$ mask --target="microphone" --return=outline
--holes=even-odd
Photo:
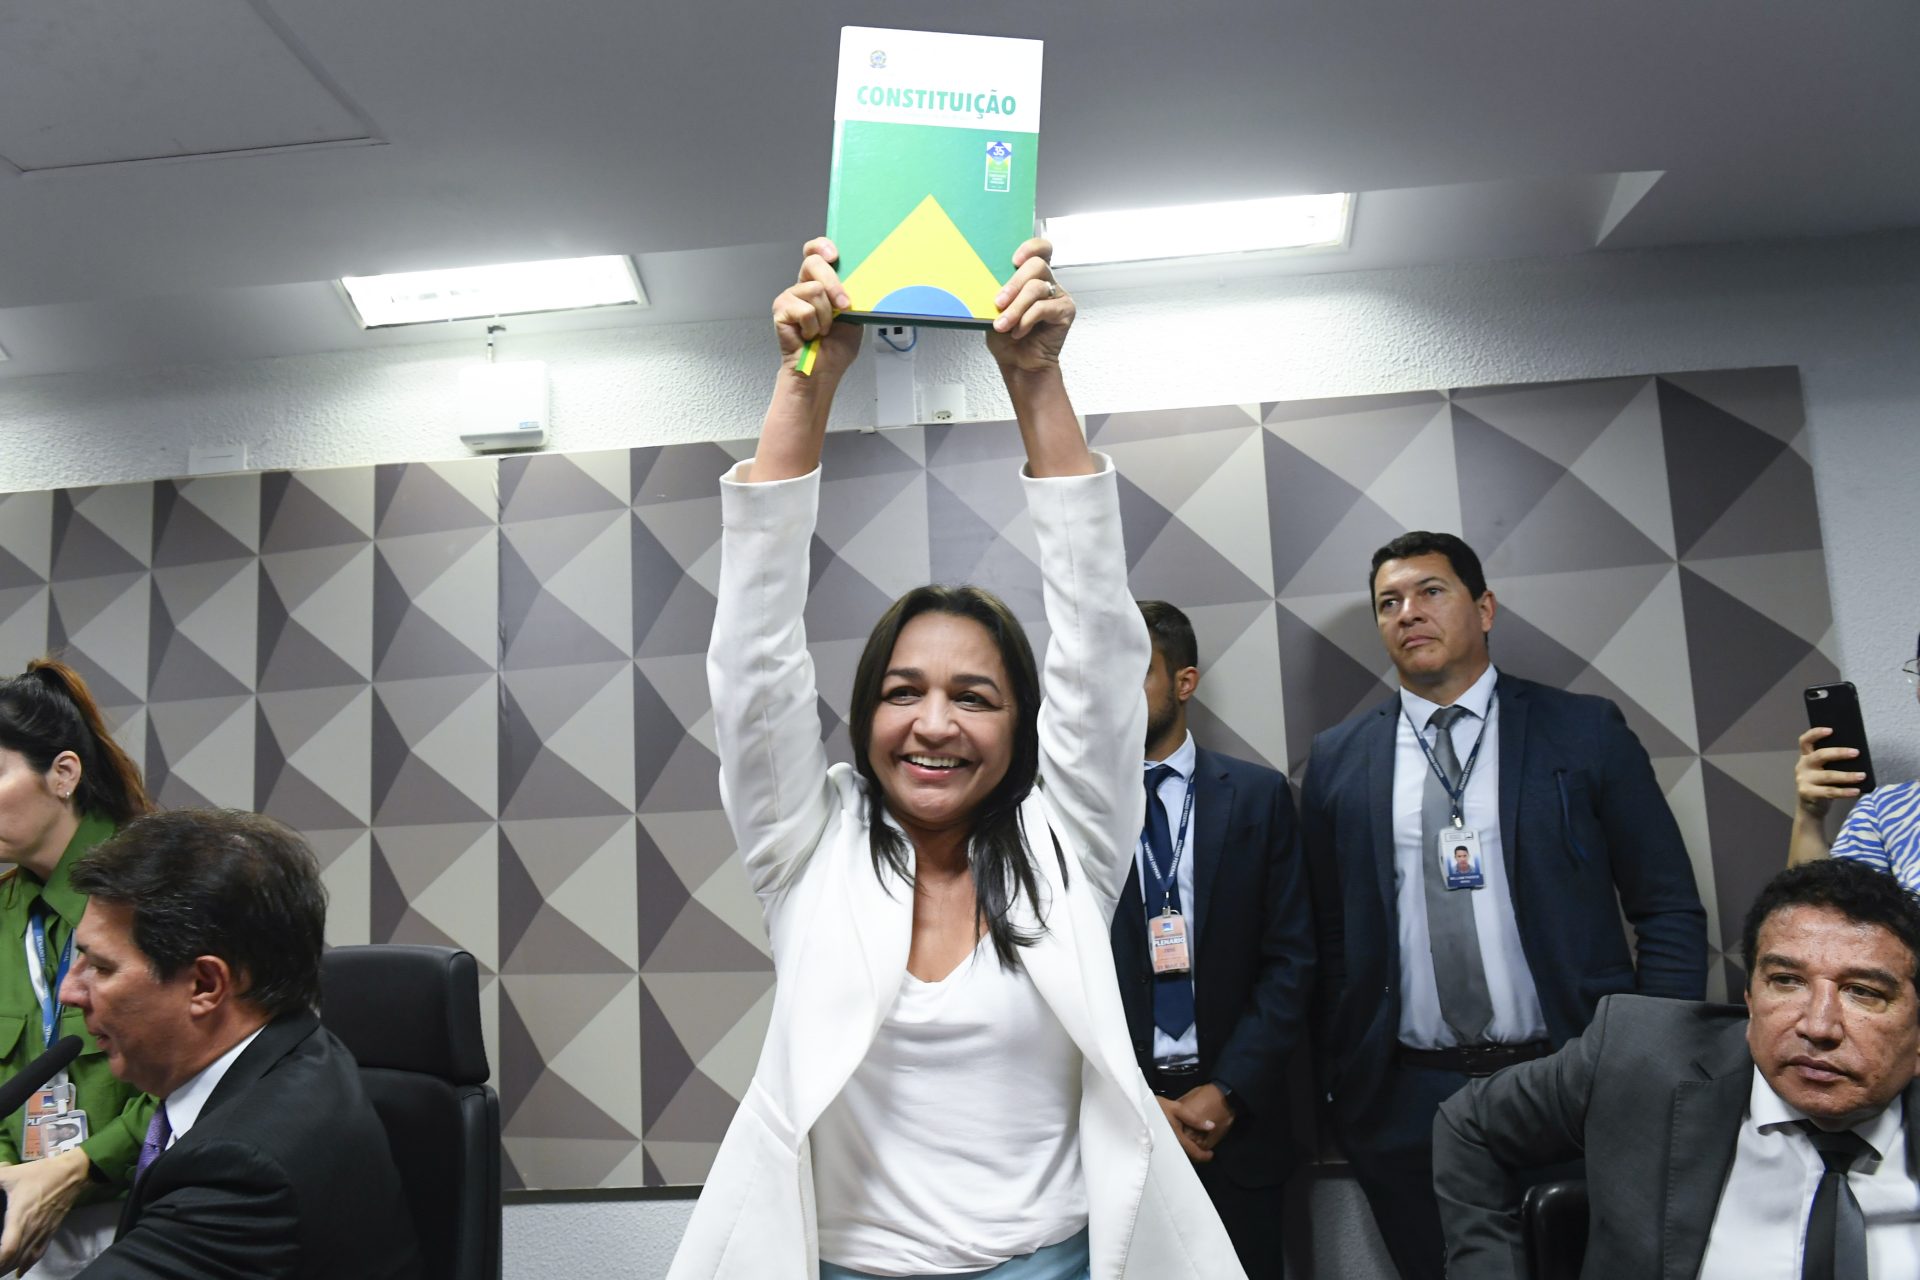
[[[14,1076],[0,1086],[0,1116],[10,1115],[24,1107],[30,1096],[76,1059],[83,1047],[83,1040],[78,1035],[70,1035],[58,1041]]]

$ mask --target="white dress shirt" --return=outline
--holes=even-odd
[[[1497,674],[1492,666],[1453,704],[1471,713],[1458,718],[1450,730],[1456,755],[1463,770],[1484,726],[1484,740],[1466,786],[1463,815],[1466,826],[1478,833],[1484,888],[1449,891],[1470,893],[1492,1012],[1486,1035],[1489,1042],[1514,1045],[1548,1037],[1536,987],[1520,942],[1505,862],[1499,813],[1499,714],[1493,695]],[[1400,1043],[1419,1049],[1452,1048],[1460,1042],[1441,1015],[1428,927],[1423,859],[1435,856],[1423,833],[1423,797],[1430,768],[1414,726],[1431,746],[1438,732],[1427,723],[1440,706],[1402,687],[1400,694],[1403,713],[1398,719],[1392,804],[1401,988]]]
[[[1748,1112],[1739,1131],[1734,1161],[1719,1201],[1698,1280],[1800,1280],[1807,1222],[1824,1164],[1807,1135],[1795,1126],[1807,1116],[1779,1098],[1757,1067],[1753,1071]],[[1866,1237],[1869,1274],[1877,1280],[1920,1277],[1920,1223],[1873,1223],[1876,1215],[1910,1215],[1920,1207],[1920,1187],[1909,1173],[1903,1102],[1898,1095],[1878,1116],[1854,1128],[1878,1156],[1861,1156],[1847,1180],[1868,1222]]]
[[[167,1144],[169,1148],[183,1137],[193,1127],[218,1084],[237,1059],[259,1035],[264,1026],[257,1029],[168,1095],[164,1102],[171,1133]]]
[[[1181,911],[1186,921],[1189,963],[1189,981],[1193,980],[1198,947],[1198,927],[1195,908],[1194,865],[1201,816],[1196,808],[1189,821],[1184,844],[1180,843],[1180,824],[1197,763],[1196,745],[1189,731],[1179,748],[1160,761],[1145,761],[1146,770],[1164,763],[1175,772],[1161,783],[1158,794],[1168,816],[1169,838],[1175,845],[1176,863],[1175,880]],[[1191,1064],[1198,1061],[1197,1022],[1176,1039],[1155,1026],[1153,1057],[1156,1065],[1163,1067]],[[1153,874],[1145,857],[1144,834],[1134,853],[1144,906],[1148,880]]]

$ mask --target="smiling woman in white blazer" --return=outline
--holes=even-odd
[[[709,668],[726,811],[767,926],[777,972],[773,1015],[754,1078],[721,1146],[670,1272],[670,1280],[813,1280],[817,1276],[975,1275],[1143,1280],[1244,1280],[1244,1273],[1187,1159],[1135,1066],[1114,972],[1107,927],[1144,819],[1140,766],[1148,640],[1128,588],[1113,467],[1087,449],[1061,380],[1059,355],[1075,306],[1053,281],[1044,241],[1022,247],[987,343],[1007,383],[1029,459],[1023,483],[1039,550],[1050,639],[1038,707],[1019,705],[1024,636],[992,635],[988,615],[942,596],[905,598],[890,614],[869,670],[871,721],[854,725],[864,767],[827,764],[803,622],[824,427],[836,383],[859,350],[859,329],[832,321],[845,302],[830,241],[810,242],[798,282],[773,304],[783,359],[755,458],[723,478],[723,566]],[[989,879],[989,819],[1008,858],[996,888]],[[938,1024],[957,1009],[971,1009],[973,1039]],[[808,342],[818,351],[810,377],[795,369]],[[1011,1182],[1033,1203],[1000,1205]],[[1006,1142],[979,1141],[1000,1123]]]

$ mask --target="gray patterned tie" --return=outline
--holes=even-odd
[[[1422,865],[1430,943],[1442,1016],[1462,1044],[1480,1044],[1493,1015],[1473,911],[1474,890],[1449,890],[1435,850],[1440,832],[1451,828],[1452,805],[1446,790],[1430,768],[1426,773],[1422,806]],[[1470,712],[1453,705],[1435,711],[1427,723],[1437,730],[1432,752],[1450,787],[1459,785],[1461,767],[1450,733],[1452,725]]]

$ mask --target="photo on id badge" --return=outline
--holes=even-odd
[[[1436,844],[1436,854],[1440,859],[1447,890],[1484,888],[1480,848],[1477,833],[1469,829],[1453,828],[1441,832]]]

